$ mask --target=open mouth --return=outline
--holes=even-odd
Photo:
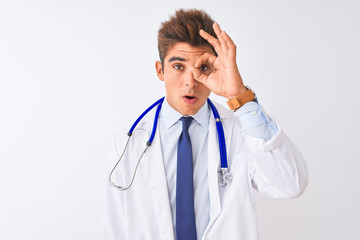
[[[190,100],[196,98],[193,96],[186,96],[184,97]]]
[[[197,97],[193,96],[184,96],[184,101],[188,104],[192,104],[196,102],[197,101]]]

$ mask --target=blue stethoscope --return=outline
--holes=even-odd
[[[141,114],[135,122],[127,133],[128,137],[125,147],[118,161],[112,170],[109,176],[109,181],[112,186],[120,190],[126,190],[130,188],[134,180],[139,163],[145,153],[147,148],[151,146],[156,131],[160,110],[165,97],[163,97],[157,101],[153,104]],[[139,159],[136,165],[136,167],[130,183],[128,186],[118,186],[111,180],[113,172],[116,168],[120,162],[124,154],[130,139],[134,130],[137,125],[141,120],[153,107],[158,106],[155,115],[154,122],[151,134],[149,139],[146,144],[146,147]],[[225,185],[231,182],[232,178],[232,174],[230,172],[228,168],[227,161],[226,149],[224,132],[220,117],[218,112],[216,108],[212,102],[208,98],[207,101],[212,110],[216,123],[218,138],[220,153],[221,167],[218,171],[218,179],[219,185]]]

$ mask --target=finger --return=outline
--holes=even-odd
[[[228,46],[225,39],[224,38],[222,34],[223,31],[221,30],[219,25],[215,22],[213,24],[213,28],[223,50],[225,50],[229,47]]]
[[[222,34],[224,38],[226,41],[226,43],[228,47],[228,56],[233,59],[237,58],[236,57],[236,46],[235,44],[225,31],[223,31]]]
[[[229,48],[236,48],[236,45],[235,44],[225,31],[222,31],[222,36],[226,43]]]
[[[222,51],[220,43],[216,38],[212,36],[208,33],[202,29],[199,32],[200,36],[202,37],[210,43],[214,48],[217,54],[219,55]]]
[[[206,87],[207,78],[208,76],[206,75],[197,68],[195,68],[191,71],[193,72],[194,79],[199,82],[205,85]]]
[[[196,61],[194,65],[195,68],[197,69],[203,65],[204,63],[208,64],[213,65],[217,57],[209,53],[205,53],[199,57]]]

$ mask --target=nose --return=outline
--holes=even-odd
[[[198,83],[195,79],[192,71],[190,71],[186,74],[185,79],[185,85],[188,87],[192,88],[197,86],[198,84]]]

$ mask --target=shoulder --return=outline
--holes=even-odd
[[[146,135],[151,132],[156,110],[156,108],[152,108],[142,119],[130,119],[129,122],[118,131],[115,132],[114,137],[114,142],[116,149],[122,149],[125,144],[127,141],[129,132],[136,122],[138,121],[132,132],[132,136],[137,135],[138,137],[138,134],[143,135],[144,132]],[[140,118],[140,113],[139,116]]]
[[[212,101],[212,102],[215,106],[219,114],[221,119],[236,119],[236,117],[233,112],[234,111],[232,111],[221,104],[215,101]]]
[[[238,135],[240,134],[241,130],[241,125],[239,119],[234,114],[232,110],[231,110],[219,103],[214,101],[211,102],[215,105],[221,119],[221,121],[226,132],[230,133],[234,133],[234,132]]]

